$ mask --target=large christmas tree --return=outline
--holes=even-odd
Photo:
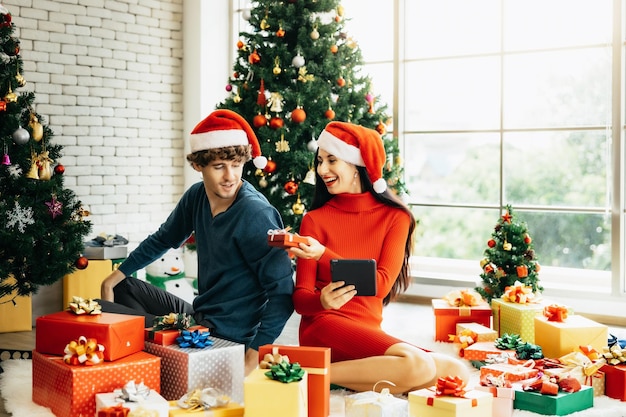
[[[88,262],[82,255],[84,237],[90,230],[90,223],[83,218],[84,212],[74,193],[63,187],[64,167],[59,161],[62,147],[52,143],[53,132],[45,123],[42,116],[36,112],[34,105],[35,93],[18,91],[27,84],[22,74],[23,64],[20,54],[20,42],[14,35],[15,28],[8,10],[0,4],[0,158],[0,269],[0,296],[11,301],[15,296],[33,294],[41,285],[50,285],[77,268],[84,268]]]
[[[504,214],[498,219],[491,236],[487,243],[487,248],[484,253],[485,257],[480,263],[483,271],[480,275],[483,282],[482,286],[475,289],[489,302],[494,298],[499,298],[505,291],[506,287],[514,285],[518,281],[531,288],[533,293],[543,292],[543,288],[540,284],[538,274],[540,266],[536,259],[536,255],[532,244],[532,240],[526,223],[518,219],[511,206],[507,204]]]
[[[382,135],[389,161],[383,173],[391,188],[401,195],[407,190],[401,180],[402,170],[397,141],[387,131],[391,121],[385,104],[379,102],[377,93],[372,90],[370,77],[361,74],[362,56],[357,42],[344,29],[345,21],[344,10],[337,0],[290,0],[286,1],[261,0],[253,2],[252,9],[242,12],[253,31],[239,33],[237,57],[232,75],[226,87],[230,95],[216,107],[235,110],[249,121],[257,133],[264,155],[269,158],[268,166],[260,171],[249,165],[243,176],[257,186],[280,212],[286,224],[297,230],[302,216],[312,201],[315,178],[313,167],[316,148],[315,140],[327,124],[333,120],[353,122],[376,130]]]

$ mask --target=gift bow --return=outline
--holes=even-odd
[[[549,321],[564,322],[568,315],[568,310],[565,306],[557,304],[551,304],[551,305],[544,307],[543,314],[547,319]]]
[[[282,361],[280,364],[272,365],[269,371],[265,372],[265,376],[269,378],[280,382],[287,383],[299,381],[303,379],[305,371],[301,367],[299,363],[290,363],[286,361]]]
[[[436,384],[436,392],[435,390],[437,396],[451,396],[462,397],[465,395],[464,386],[465,388],[465,383],[462,379],[457,376],[448,376],[444,377],[438,377]]]
[[[515,281],[514,285],[506,287],[503,295],[502,296],[502,300],[522,304],[530,303],[534,298],[535,295],[532,290],[531,286],[524,285],[521,281]]]
[[[64,362],[71,365],[76,365],[80,364],[89,365],[94,365],[103,361],[103,357],[104,345],[98,344],[96,339],[92,338],[87,339],[87,338],[81,335],[77,341],[72,341],[65,346],[64,353]]]
[[[619,344],[616,343],[609,347],[603,347],[603,356],[606,360],[609,365],[618,365],[626,362],[626,349],[619,348]]]
[[[380,392],[376,392],[376,388],[378,384],[382,383],[386,383],[391,385],[396,386],[392,381],[382,380],[375,383],[373,389],[372,388],[373,397],[363,398],[356,400],[351,404],[355,405],[377,403],[383,404],[388,403],[395,400],[395,398],[390,392],[389,388],[383,388]]]
[[[128,381],[121,390],[117,390],[118,396],[117,398],[121,399],[126,402],[141,402],[148,398],[150,393],[150,389],[142,382],[140,384],[136,384],[135,381]]]
[[[130,409],[126,407],[123,407],[122,403],[119,403],[114,406],[103,408],[99,410],[98,415],[104,415],[107,417],[127,417],[130,411]]]
[[[69,304],[69,310],[78,315],[86,314],[93,315],[102,314],[102,308],[100,304],[92,299],[86,299],[77,296],[73,296],[72,300]]]
[[[187,330],[182,330],[181,335],[176,338],[176,341],[181,348],[202,348],[210,346],[214,343],[209,337],[209,332],[202,332],[198,330],[191,331]]]
[[[498,374],[500,375],[487,374],[483,376],[481,374],[480,381],[480,385],[488,387],[503,388],[509,388],[512,386],[511,382],[506,379],[504,373]]]
[[[196,389],[184,395],[177,401],[177,405],[181,408],[185,409],[189,412],[201,409],[208,409],[216,407],[221,407],[225,406],[230,402],[230,398],[214,388],[207,388],[203,389]]]
[[[193,325],[195,325],[195,322],[192,316],[184,313],[172,313],[166,315],[154,317],[153,324],[153,331],[175,329],[180,330],[187,329]]]
[[[269,229],[267,232],[268,235],[280,235],[289,234],[289,232],[291,229],[291,227],[289,226],[283,229]]]
[[[469,329],[465,328],[460,333],[455,335],[451,334],[449,336],[449,341],[455,343],[460,344],[460,353],[459,351],[460,356],[463,356],[463,350],[469,346],[475,343],[478,337],[477,333]]]
[[[484,300],[478,292],[472,289],[464,289],[462,290],[454,290],[450,292],[443,297],[448,303],[450,306],[457,307],[470,307],[479,305],[484,304]]]
[[[585,376],[590,376],[596,373],[607,361],[603,358],[593,361],[582,352],[572,352],[559,358],[558,361],[563,365],[568,366],[572,368],[580,368]]]

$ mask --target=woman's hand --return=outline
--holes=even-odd
[[[308,244],[303,243],[299,243],[299,247],[293,247],[289,249],[290,253],[299,258],[306,259],[312,259],[318,261],[322,256],[324,254],[325,248],[319,241],[314,238],[308,236],[306,237]]]
[[[339,281],[335,282],[332,282],[320,290],[320,301],[325,310],[334,309],[336,310],[340,308],[353,298],[356,294],[356,289],[354,285],[349,285],[345,286],[345,281]]]

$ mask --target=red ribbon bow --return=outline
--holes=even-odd
[[[436,384],[436,395],[440,396],[445,395],[452,396],[461,397],[465,395],[464,387],[465,383],[462,379],[457,376],[447,376],[445,377],[439,377]]]
[[[568,315],[568,311],[567,307],[557,304],[553,304],[545,307],[543,313],[545,317],[546,317],[548,321],[562,322],[566,319]]]

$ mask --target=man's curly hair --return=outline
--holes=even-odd
[[[218,159],[240,161],[245,163],[251,159],[251,145],[238,145],[236,146],[229,146],[198,151],[187,155],[186,158],[190,164],[195,164],[201,167],[204,167],[208,165],[213,161]]]

